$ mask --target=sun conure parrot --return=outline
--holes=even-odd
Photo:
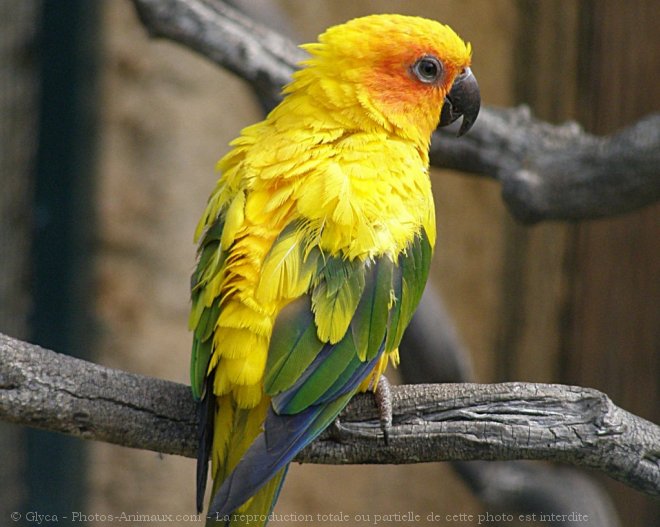
[[[464,116],[459,135],[470,129],[479,111],[479,89],[470,69],[471,49],[448,26],[421,18],[396,15],[372,15],[332,27],[304,49],[311,55],[284,90],[284,100],[261,122],[244,129],[218,164],[220,177],[197,228],[198,262],[192,278],[192,309],[189,322],[194,334],[191,367],[192,393],[200,402],[200,443],[198,465],[198,506],[201,510],[210,457],[213,482],[209,519],[223,525],[264,525],[274,506],[290,460],[332,423],[356,391],[374,390],[388,362],[398,363],[398,345],[424,290],[436,235],[433,201],[428,171],[428,150],[432,130]]]

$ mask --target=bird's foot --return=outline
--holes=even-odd
[[[341,421],[338,415],[332,422],[328,428],[328,432],[333,439],[338,442],[343,442],[346,438],[346,429],[342,426]]]
[[[388,379],[384,375],[380,375],[374,396],[376,406],[378,410],[381,429],[383,433],[385,445],[389,445],[389,435],[393,422],[393,408],[391,390],[391,385]]]

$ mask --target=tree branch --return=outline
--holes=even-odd
[[[484,108],[471,132],[458,139],[446,130],[435,131],[431,152],[431,162],[435,165],[489,176],[501,181],[503,197],[511,213],[522,222],[533,223],[545,220],[585,220],[625,213],[653,203],[660,198],[660,114],[652,114],[613,135],[600,137],[587,134],[577,123],[571,122],[560,125],[553,125],[534,118],[527,106],[510,109]]]
[[[393,388],[394,422],[388,447],[384,444],[377,411],[370,395],[355,397],[342,416],[340,425],[326,432],[296,458],[299,462],[333,464],[430,462],[428,461],[539,459],[559,461],[598,469],[634,488],[651,495],[660,495],[660,427],[618,408],[603,394],[595,390],[569,386],[522,383],[491,384],[461,384],[401,386]],[[120,445],[191,457],[196,456],[196,428],[195,405],[186,386],[163,380],[119,371],[53,352],[0,334],[0,418],[12,422]]]
[[[527,107],[509,109],[484,108],[471,132],[458,140],[447,130],[436,132],[431,147],[431,161],[433,165],[491,177],[501,181],[504,200],[512,214],[522,222],[531,223],[547,220],[585,220],[624,213],[656,202],[660,195],[660,114],[651,115],[616,134],[604,138],[586,134],[575,122],[557,126],[533,118]],[[266,108],[271,108],[279,98],[280,90],[305,55],[291,40],[245,16],[222,1],[198,0],[133,0],[141,20],[152,36],[171,39],[197,52],[249,82]]]
[[[529,461],[469,461],[453,460],[450,465],[488,510],[511,514],[547,513],[550,517],[553,513],[559,518],[548,525],[557,527],[567,525],[561,517],[575,511],[580,511],[587,515],[593,523],[602,527],[620,527],[621,523],[610,499],[605,491],[595,478],[574,467],[534,463]],[[427,287],[418,308],[403,338],[400,351],[408,357],[414,356],[414,360],[403,360],[398,368],[403,382],[414,384],[445,382],[473,382],[475,376],[469,353],[456,332],[454,325],[436,288]]]
[[[139,16],[151,36],[162,37],[175,41],[207,58],[248,82],[266,108],[272,108],[281,98],[280,92],[301,60],[308,56],[289,39],[249,18],[233,7],[221,1],[197,0],[133,0]]]

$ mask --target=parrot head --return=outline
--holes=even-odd
[[[471,57],[471,46],[463,42],[450,27],[431,20],[403,15],[370,15],[330,28],[318,38],[320,42],[303,46],[313,57],[302,64],[307,67],[296,74],[294,90],[302,83],[318,91],[318,99],[327,103],[328,109],[342,114],[347,121],[345,125],[368,129],[379,126],[395,133],[427,143],[433,130],[439,125],[444,126],[463,116],[459,136],[468,131],[476,120],[480,106],[479,87],[470,69]]]

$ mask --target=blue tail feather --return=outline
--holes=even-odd
[[[233,471],[223,483],[214,497],[209,509],[209,514],[222,516],[232,513],[254,494],[294,458],[296,454],[312,441],[326,428],[345,406],[353,394],[349,393],[328,405],[311,407],[303,412],[293,415],[278,415],[270,408],[264,425],[266,431],[258,436]]]
[[[371,360],[363,362],[358,360],[342,374],[317,403],[296,414],[279,414],[270,406],[264,424],[264,431],[257,437],[231,473],[223,482],[212,500],[208,514],[222,516],[231,514],[249,498],[255,494],[281,469],[291,462],[297,453],[314,440],[339,414],[357,390],[360,384],[372,370],[385,348],[381,345],[379,352]],[[286,391],[274,397],[273,404],[277,408],[276,400],[281,397],[285,402],[300,385],[296,384]],[[313,370],[316,364],[312,363],[307,370]]]

